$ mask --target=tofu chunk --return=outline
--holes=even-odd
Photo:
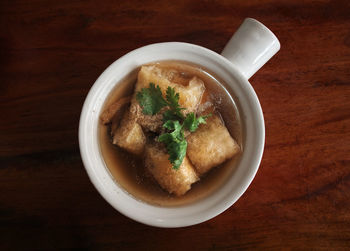
[[[222,163],[226,160],[229,159],[239,152],[240,152],[240,148],[233,138],[232,138],[227,129],[218,115],[214,115],[209,117],[206,124],[201,124],[195,132],[190,134],[187,138],[188,146],[187,150],[187,154],[190,160],[195,167],[197,172],[200,176],[204,174],[214,167]]]
[[[113,144],[115,144],[129,152],[134,154],[139,155],[143,153],[146,141],[146,138],[141,127],[131,115],[128,109],[124,114],[124,115],[120,122],[120,126],[118,126],[117,122],[112,121],[111,131],[113,139]]]
[[[146,167],[151,174],[161,187],[170,193],[180,196],[186,193],[190,189],[192,184],[199,180],[193,166],[190,162],[186,156],[178,170],[173,169],[172,165],[168,159],[169,157],[164,147],[162,148],[160,144],[146,144],[145,151],[145,163]]]
[[[162,120],[162,116],[158,114],[152,116],[143,114],[142,109],[136,99],[136,93],[140,91],[143,88],[148,88],[150,83],[153,83],[159,86],[165,98],[166,94],[166,91],[169,86],[175,89],[175,90],[180,96],[179,103],[181,107],[186,108],[183,112],[184,114],[196,111],[201,101],[205,88],[203,81],[196,77],[191,79],[181,78],[181,73],[177,71],[168,69],[163,69],[155,65],[150,65],[148,66],[142,66],[138,74],[138,79],[135,87],[135,91],[131,102],[130,111],[137,119],[137,121],[141,126],[147,130],[153,131],[155,132],[161,130]]]
[[[138,74],[138,79],[137,83],[135,87],[135,92],[139,91],[143,88],[148,88],[150,83],[154,83],[157,87],[158,84],[165,98],[166,91],[169,86],[175,89],[176,92],[180,94],[179,102],[180,106],[185,108],[190,112],[195,112],[200,102],[205,89],[203,81],[196,77],[186,81],[188,81],[188,85],[179,84],[172,81],[182,75],[181,73],[174,70],[163,69],[155,65],[151,65],[147,66],[142,66]]]

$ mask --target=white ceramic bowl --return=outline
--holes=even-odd
[[[135,50],[120,58],[107,68],[96,81],[90,91],[85,101],[80,119],[79,132],[79,142],[82,159],[90,180],[103,197],[116,209],[124,215],[144,224],[161,227],[182,227],[197,224],[213,218],[234,204],[245,191],[253,179],[258,169],[263,153],[265,134],[263,114],[257,96],[247,79],[253,74],[270,58],[278,51],[280,46],[278,40],[265,26],[253,19],[246,19],[225,48],[223,52],[223,56],[205,48],[193,44],[174,42],[153,44]],[[239,106],[245,134],[243,141],[243,153],[241,159],[232,176],[215,192],[211,195],[194,203],[177,207],[161,207],[147,204],[136,199],[123,190],[114,180],[107,167],[100,152],[98,138],[98,129],[99,117],[103,104],[114,87],[131,71],[144,64],[164,60],[180,60],[194,63],[212,71],[230,86],[237,97],[235,101]]]

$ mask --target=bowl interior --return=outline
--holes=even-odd
[[[149,45],[130,52],[116,61],[106,69],[96,81],[86,98],[80,118],[79,133],[79,142],[82,159],[90,179],[102,196],[115,208],[123,214],[135,220],[145,224],[161,227],[179,227],[193,225],[211,219],[231,206],[245,191],[256,174],[262,156],[264,145],[264,120],[258,99],[253,89],[249,83],[234,67],[230,62],[218,54],[202,47],[184,43],[171,42]],[[201,66],[213,72],[229,85],[235,94],[235,101],[239,107],[245,137],[243,141],[243,153],[239,164],[236,168],[234,173],[219,190],[204,199],[191,204],[173,208],[150,205],[135,199],[117,185],[106,167],[99,148],[98,133],[99,116],[103,105],[108,96],[115,86],[131,71],[146,63],[165,60],[174,60],[187,61]]]

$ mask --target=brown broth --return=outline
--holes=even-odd
[[[106,165],[117,184],[130,194],[137,199],[147,203],[167,207],[184,205],[201,199],[210,195],[222,185],[233,172],[240,159],[240,154],[225,162],[212,170],[198,182],[192,185],[192,188],[185,195],[178,197],[170,195],[144,173],[143,161],[142,160],[112,144],[107,127],[100,123],[99,128],[99,138],[100,148]],[[242,149],[242,127],[237,106],[227,93],[227,90],[234,99],[233,93],[228,85],[201,67],[190,63],[179,61],[161,61],[158,65],[165,68],[176,69],[189,77],[196,76],[204,81],[206,89],[202,99],[202,104],[211,98],[214,101],[216,108],[220,113],[232,137],[235,139]],[[102,111],[114,102],[121,98],[132,94],[136,82],[139,69],[134,69],[111,93],[104,105]]]

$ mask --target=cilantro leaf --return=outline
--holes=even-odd
[[[175,121],[169,120],[164,123],[163,127],[172,132],[166,133],[163,134],[158,137],[158,141],[165,143],[169,156],[169,160],[173,165],[173,169],[178,169],[180,166],[186,154],[187,146],[187,142],[185,138],[184,137],[183,126],[177,120]]]
[[[150,83],[149,88],[142,88],[142,90],[136,94],[136,98],[140,105],[143,109],[143,113],[147,115],[154,115],[160,111],[163,107],[167,106],[167,102],[163,98],[161,90],[159,86],[155,87],[154,83]]]
[[[182,125],[177,120],[175,121],[170,120],[165,123],[164,123],[163,127],[167,129],[168,131],[172,131],[173,132],[165,133],[164,133],[158,137],[158,141],[165,143],[166,145],[171,143],[172,142],[179,142],[183,140],[184,140],[184,134]]]
[[[167,150],[169,155],[169,159],[172,164],[174,169],[178,169],[182,163],[185,156],[186,156],[187,146],[187,142],[184,138],[182,141],[176,142],[174,141],[167,145]]]
[[[170,109],[170,110],[173,114],[173,116],[176,116],[180,118],[181,119],[185,118],[184,117],[181,111],[182,110],[186,109],[185,108],[181,108],[178,102],[179,100],[179,93],[176,93],[174,88],[171,88],[169,85],[166,92],[166,100]]]
[[[171,108],[172,109],[180,108],[180,106],[178,102],[179,100],[179,93],[176,93],[174,88],[168,86],[166,93],[166,99],[168,103],[168,104]]]
[[[165,122],[169,120],[180,120],[183,118],[181,117],[180,117],[171,110],[166,110],[163,114],[163,122]]]
[[[163,127],[169,130],[176,130],[173,132],[177,132],[182,129],[180,128],[182,127],[179,122],[180,121],[167,120],[169,121],[166,121],[163,125]]]
[[[206,123],[205,119],[210,116],[212,115],[210,114],[206,116],[201,116],[197,118],[193,112],[190,112],[186,117],[183,124],[185,128],[191,132],[195,132],[199,125],[200,124],[204,124]]]
[[[165,133],[163,134],[158,137],[158,141],[161,142],[162,142],[167,145],[171,143],[174,139],[172,135],[169,133]]]

